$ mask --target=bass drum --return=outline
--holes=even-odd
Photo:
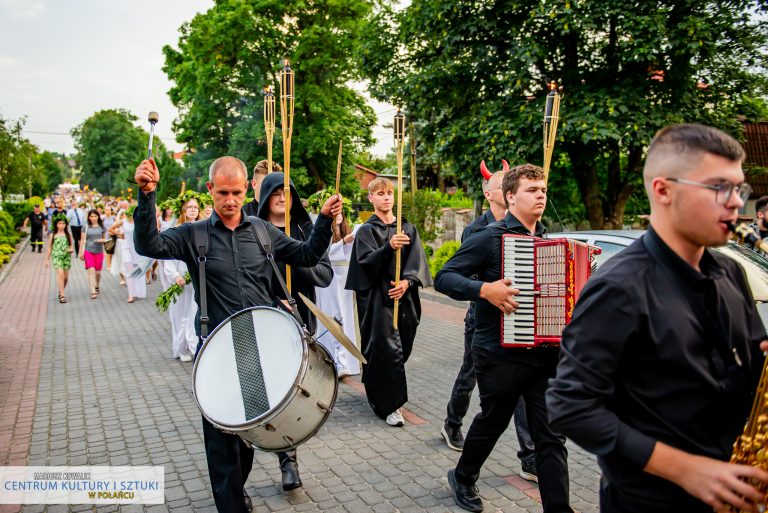
[[[263,451],[283,451],[297,447],[315,434],[328,418],[336,400],[338,383],[335,366],[325,348],[311,340],[307,344],[303,330],[290,314],[271,307],[253,307],[234,314],[215,328],[200,350],[193,368],[193,387],[195,400],[204,417],[220,430],[238,435],[249,444]]]

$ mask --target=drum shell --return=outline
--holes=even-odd
[[[297,385],[290,396],[286,398],[281,407],[270,413],[268,417],[244,425],[238,429],[226,428],[238,435],[246,442],[263,451],[275,452],[295,448],[316,434],[328,418],[337,398],[338,381],[335,366],[329,354],[322,345],[312,342],[305,353],[305,362]]]

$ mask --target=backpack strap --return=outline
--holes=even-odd
[[[197,256],[200,293],[200,336],[204,341],[208,335],[208,326],[209,318],[207,314],[207,298],[206,275],[205,271],[207,258],[206,257],[209,246],[210,238],[210,223],[208,219],[192,223],[194,245],[197,251],[198,257]]]
[[[272,250],[271,240],[267,231],[266,222],[260,218],[249,216],[252,229],[262,252],[264,254],[271,265],[278,282],[284,293],[290,306],[290,312],[299,323],[300,327],[306,325],[298,313],[297,303],[288,290],[284,279],[275,262]]]

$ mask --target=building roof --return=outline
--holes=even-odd
[[[747,155],[744,163],[748,166],[753,166],[768,167],[768,122],[762,122],[754,123],[744,122],[744,131],[745,141],[743,145]]]

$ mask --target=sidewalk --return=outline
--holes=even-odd
[[[168,317],[154,309],[154,297],[161,291],[157,283],[148,288],[149,299],[126,304],[127,292],[109,274],[103,278],[100,299],[89,300],[86,276],[79,262],[74,265],[68,289],[69,303],[57,303],[55,282],[38,261],[24,259],[0,288],[3,335],[25,329],[25,336],[3,336],[0,350],[3,372],[0,382],[0,397],[7,397],[0,418],[0,448],[5,449],[5,464],[52,465],[164,465],[166,504],[158,506],[105,506],[98,511],[215,511],[208,480],[199,413],[191,394],[191,364],[172,359]],[[347,379],[340,387],[335,410],[318,435],[297,450],[304,489],[286,496],[282,493],[276,455],[258,452],[246,488],[257,511],[394,512],[462,512],[453,502],[445,475],[458,459],[458,453],[447,448],[440,434],[446,402],[462,359],[464,309],[425,299],[422,322],[407,369],[410,398],[405,428],[391,428],[371,413],[358,378]],[[477,482],[488,512],[541,512],[537,487],[517,477],[519,466],[514,430],[509,430],[498,443]],[[599,471],[593,458],[569,443],[572,506],[583,513],[596,512]],[[92,506],[24,506],[23,512],[92,511]],[[477,411],[477,397],[475,393],[466,426]]]

